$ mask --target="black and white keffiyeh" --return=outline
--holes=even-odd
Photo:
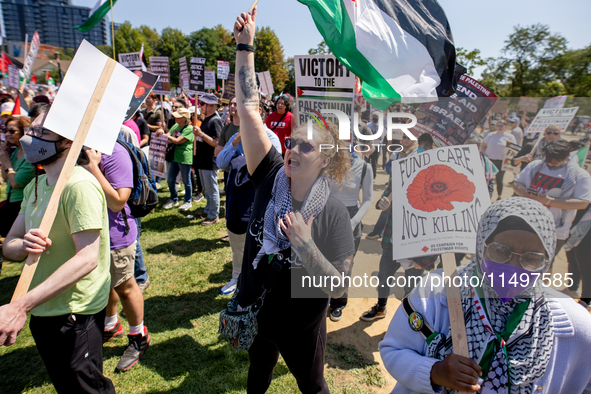
[[[273,254],[286,249],[291,246],[289,239],[280,227],[280,219],[284,219],[286,214],[292,212],[292,198],[290,180],[285,173],[283,166],[276,175],[272,191],[271,198],[266,208],[264,219],[263,236],[263,244],[252,264],[255,269],[263,256]],[[323,174],[317,178],[304,200],[300,213],[306,223],[310,217],[318,215],[323,209],[327,201],[330,194],[330,189],[328,180]]]
[[[508,318],[519,304],[529,301],[529,304],[517,326],[505,343],[506,357],[500,345],[495,348],[491,364],[478,393],[529,394],[533,393],[535,381],[543,376],[550,360],[554,335],[551,311],[542,289],[541,280],[505,304],[490,286],[485,278],[483,285],[484,299],[480,302],[485,302],[488,321],[496,333],[502,333],[505,329]],[[554,221],[548,209],[538,202],[525,198],[517,197],[499,200],[485,212],[479,223],[477,238],[477,253],[475,259],[468,265],[458,270],[458,275],[470,277],[475,271],[480,278],[484,276],[480,265],[484,260],[484,250],[485,242],[494,231],[500,221],[510,216],[516,216],[526,221],[540,238],[549,256],[547,269],[553,260],[556,241]],[[479,363],[490,340],[494,339],[486,327],[477,309],[471,286],[462,286],[461,292],[470,358]],[[453,351],[451,337],[439,334],[430,342],[427,356],[442,360]],[[456,390],[444,389],[443,393],[456,393]]]

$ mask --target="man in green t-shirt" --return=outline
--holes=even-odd
[[[4,255],[11,260],[18,261],[26,259],[28,254],[40,255],[39,263],[32,279],[29,292],[12,303],[0,307],[0,345],[11,346],[27,321],[27,313],[31,311],[30,329],[53,384],[58,392],[115,393],[112,382],[103,375],[102,345],[105,313],[110,287],[110,266],[109,233],[106,198],[97,180],[87,171],[81,167],[76,167],[63,191],[53,226],[49,235],[38,229],[72,142],[40,126],[44,117],[37,117],[28,132],[20,141],[27,160],[33,164],[41,164],[47,172],[25,188],[21,210],[3,246]]]
[[[188,109],[182,107],[172,114],[176,120],[176,124],[170,129],[168,136],[168,143],[175,144],[174,157],[173,161],[169,163],[167,180],[169,189],[171,193],[171,199],[162,207],[166,210],[178,205],[178,195],[176,185],[176,179],[180,171],[182,179],[185,186],[184,202],[178,209],[182,211],[186,211],[192,207],[191,196],[192,198],[192,186],[190,174],[193,157],[193,140],[194,142],[193,128],[190,123],[190,113]],[[160,129],[156,132],[156,136],[164,135],[164,131]]]

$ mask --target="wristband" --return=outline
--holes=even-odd
[[[7,168],[5,170],[6,173],[13,172],[15,173],[14,169],[11,167]]]
[[[240,43],[242,44],[238,44],[236,48],[237,51],[245,51],[254,52],[254,45],[244,44]]]

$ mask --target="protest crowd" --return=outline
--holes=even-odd
[[[248,351],[248,379],[242,383],[248,393],[265,393],[270,387],[280,354],[302,393],[329,393],[325,364],[328,330],[351,312],[351,298],[360,297],[345,280],[316,282],[316,278],[349,277],[365,268],[363,248],[379,245],[375,290],[364,295],[374,306],[354,318],[370,324],[385,317],[392,320],[378,347],[383,367],[397,381],[392,393],[591,393],[591,370],[588,365],[591,341],[591,176],[584,166],[591,134],[572,119],[565,125],[551,123],[538,130],[531,112],[508,109],[496,112],[488,100],[479,120],[463,132],[440,120],[421,103],[392,102],[380,109],[357,95],[351,112],[353,131],[345,141],[331,120],[303,121],[297,96],[263,94],[256,82],[253,45],[257,8],[239,15],[234,25],[236,88],[230,95],[213,92],[190,94],[184,88],[167,95],[151,92],[154,82],[121,126],[110,155],[87,146],[82,149],[63,189],[50,233],[39,229],[75,141],[44,125],[60,98],[59,90],[2,88],[0,92],[1,127],[0,164],[3,195],[0,199],[0,266],[34,257],[40,259],[27,293],[0,308],[0,345],[13,346],[30,313],[29,328],[53,386],[58,393],[112,393],[119,391],[103,370],[103,344],[126,335],[128,344],[118,354],[117,372],[131,374],[153,345],[144,303],[159,274],[150,270],[150,257],[142,247],[142,224],[157,212],[180,212],[193,225],[184,231],[222,226],[226,235],[221,239],[231,250],[231,273],[215,296],[226,296],[227,306],[220,314],[219,335],[230,340],[223,345]],[[409,204],[427,212],[452,210],[450,201],[471,202],[457,197],[468,190],[489,199],[474,223],[474,250],[418,254],[400,258],[397,226],[409,219],[399,212],[401,180],[410,165],[432,169],[431,177],[444,176],[413,197],[415,183],[403,187]],[[444,277],[444,254],[452,257],[458,275],[479,279],[456,286],[462,298],[450,299],[445,286],[429,287],[411,279]],[[458,150],[447,159],[467,168],[480,183],[464,181],[462,175],[425,161],[450,145]],[[467,353],[458,355],[451,304],[461,309]],[[568,278],[567,285],[546,287],[532,278],[549,273]],[[393,307],[391,278],[404,278],[402,305]],[[527,284],[492,281],[504,275],[527,279]],[[559,254],[566,255],[567,273],[557,271],[555,262]],[[420,126],[405,127],[418,118]],[[379,219],[367,220],[372,210]]]

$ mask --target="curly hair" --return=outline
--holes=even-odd
[[[317,124],[313,124],[313,129],[316,134],[322,137],[322,144],[332,145],[335,148],[329,149],[324,149],[320,151],[322,156],[330,159],[329,164],[320,173],[320,175],[326,175],[332,182],[336,184],[341,188],[343,183],[346,179],[351,166],[351,157],[347,146],[339,138],[339,133],[338,128],[333,124],[327,121],[328,130],[323,127],[321,129]],[[298,127],[298,129],[305,129],[307,132],[307,124],[305,123]]]

